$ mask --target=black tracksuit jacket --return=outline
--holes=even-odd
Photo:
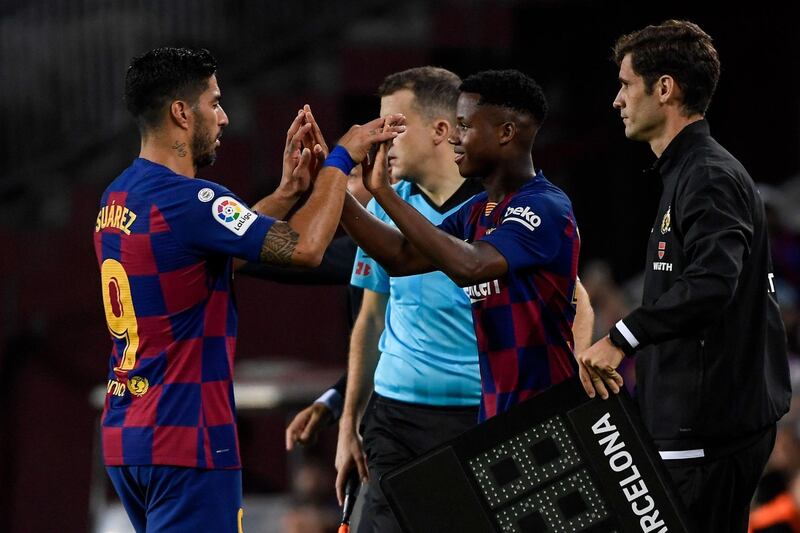
[[[610,332],[612,342],[636,357],[637,397],[646,426],[661,451],[719,446],[772,425],[788,410],[791,395],[785,333],[772,280],[772,266],[763,203],[746,168],[710,136],[707,121],[701,120],[685,127],[672,141],[651,170],[662,176],[664,188],[648,244],[642,305],[620,321]]]

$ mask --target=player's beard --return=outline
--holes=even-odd
[[[193,159],[193,163],[196,169],[211,165],[215,162],[216,156],[216,142],[217,138],[212,137],[210,131],[204,125],[199,124],[192,135],[191,142],[191,151]]]

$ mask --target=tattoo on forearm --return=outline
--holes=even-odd
[[[299,234],[291,228],[289,224],[283,221],[276,221],[267,233],[263,242],[260,257],[262,262],[280,265],[287,265],[291,263],[291,259],[299,239]]]
[[[185,157],[187,154],[186,147],[186,143],[184,142],[182,143],[178,141],[175,141],[174,146],[173,144],[172,149],[176,150],[179,157]]]

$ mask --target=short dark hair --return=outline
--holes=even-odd
[[[124,99],[127,109],[133,116],[142,132],[157,127],[163,118],[164,106],[177,99],[183,99],[191,103],[195,103],[200,94],[208,87],[208,80],[216,71],[216,60],[207,49],[161,47],[150,51],[132,60],[126,74]]]
[[[459,85],[461,81],[458,75],[443,68],[431,66],[423,66],[409,69],[389,75],[383,81],[377,90],[380,97],[388,96],[400,90],[407,89],[412,91],[415,96],[415,104],[418,110],[428,118],[432,118],[438,114],[454,118],[459,94]]]
[[[683,107],[690,113],[705,114],[715,90],[720,76],[720,61],[711,37],[696,24],[682,20],[668,20],[659,25],[651,25],[632,33],[619,37],[613,48],[613,59],[619,67],[627,53],[631,55],[631,64],[635,72],[645,80],[647,93],[651,93],[654,84],[661,75],[669,75],[676,81],[683,93]]]
[[[517,70],[511,69],[507,70],[490,70],[479,72],[468,77],[461,83],[460,92],[476,93],[480,96],[478,105],[494,105],[529,114],[533,116],[539,127],[543,124],[547,115],[548,107],[545,95],[540,85],[532,78]]]

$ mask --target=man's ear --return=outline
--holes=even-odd
[[[190,106],[185,101],[177,100],[171,103],[169,111],[170,118],[174,124],[182,129],[188,130],[191,113]]]
[[[655,82],[655,86],[654,90],[658,96],[660,103],[664,104],[671,99],[681,96],[679,87],[672,76],[668,75],[663,75]]]
[[[443,142],[447,142],[454,129],[448,120],[442,119],[436,119],[432,125],[432,138],[435,146]]]
[[[517,126],[515,122],[507,121],[497,126],[499,144],[503,145],[507,144],[513,140],[517,133]]]

